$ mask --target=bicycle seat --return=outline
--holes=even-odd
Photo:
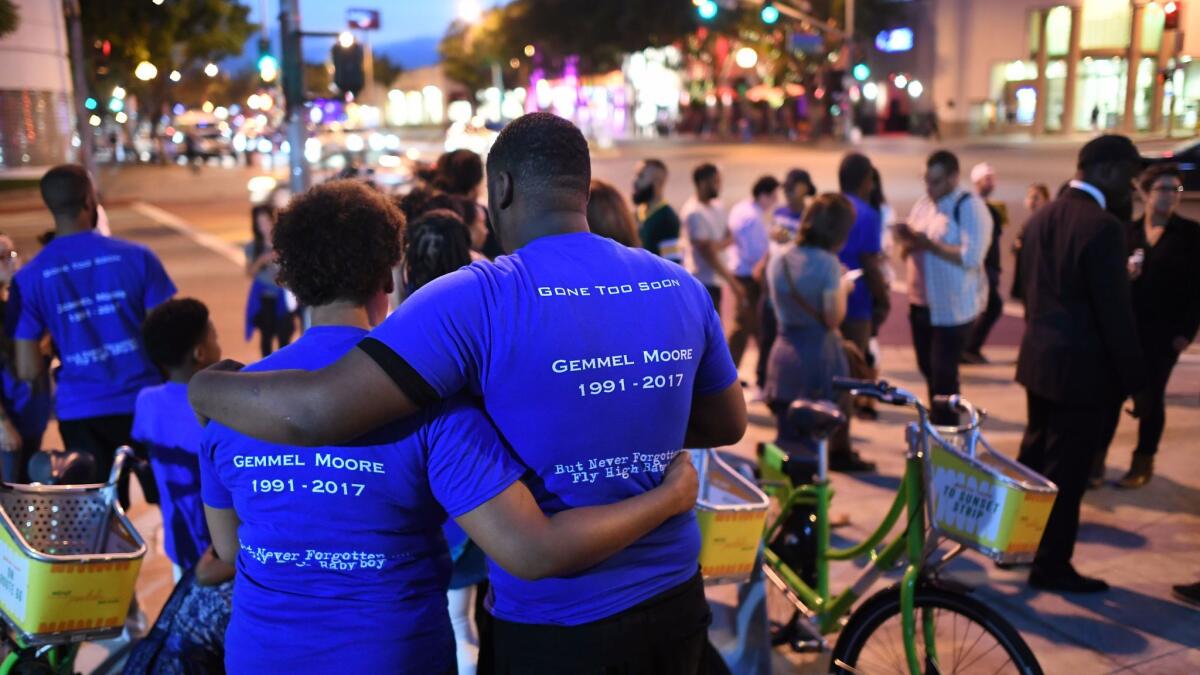
[[[845,423],[845,416],[833,403],[825,401],[814,401],[803,399],[797,399],[791,403],[787,412],[787,424],[791,431],[801,437],[820,439],[826,438]]]

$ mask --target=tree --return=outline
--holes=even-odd
[[[13,32],[18,28],[20,21],[19,13],[11,0],[0,0],[0,38]]]
[[[376,83],[384,87],[390,87],[397,77],[404,72],[405,68],[400,63],[392,61],[387,55],[379,54],[373,55],[373,76]]]
[[[220,83],[209,81],[202,72],[204,65],[241,53],[247,40],[256,27],[247,20],[249,7],[227,0],[175,0],[159,5],[149,2],[129,2],[125,0],[88,0],[82,3],[82,23],[85,44],[98,45],[106,40],[112,43],[105,74],[98,74],[96,67],[97,50],[89,50],[88,81],[92,92],[106,93],[118,84],[139,99],[141,112],[149,116],[153,129],[157,131],[163,108],[179,85],[168,79],[171,70],[179,70],[189,81],[189,87],[204,89]],[[156,65],[157,77],[145,83],[133,77],[134,69],[143,60]]]
[[[514,0],[506,5],[489,10],[476,25],[453,23],[439,46],[448,77],[478,89],[489,82],[491,63],[506,64],[513,58],[525,58],[525,45],[534,45],[538,63],[551,68],[559,67],[566,56],[578,57],[580,73],[604,72],[618,66],[626,53],[653,46],[662,46],[676,42],[697,28],[697,18],[692,4],[685,2],[655,2],[644,0],[607,0],[582,3],[569,0]]]

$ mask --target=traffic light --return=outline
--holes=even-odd
[[[718,7],[715,0],[702,0],[696,4],[699,17],[704,20],[707,21],[714,19],[718,13]]]
[[[768,25],[772,25],[776,23],[780,17],[780,13],[773,0],[765,0],[760,12],[760,16],[763,22]]]
[[[362,46],[357,41],[341,39],[332,47],[332,60],[334,68],[334,84],[341,93],[356,95],[365,86],[364,61],[364,54]]]
[[[1164,4],[1164,30],[1178,30],[1180,14],[1180,2],[1171,1]]]
[[[270,52],[270,41],[264,38],[259,40],[259,57],[257,63],[257,67],[262,81],[267,83],[272,82],[278,77],[279,69],[279,62]]]
[[[852,75],[856,80],[861,82],[867,80],[870,76],[871,72],[869,66],[864,63],[857,63],[852,70]]]

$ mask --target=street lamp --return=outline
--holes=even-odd
[[[343,48],[349,48],[354,45],[355,39],[353,34],[348,31],[344,31],[338,35],[338,43]]]
[[[154,79],[157,75],[157,69],[155,65],[147,61],[142,61],[135,66],[134,76],[141,81],[148,81]]]
[[[457,10],[458,19],[467,24],[475,24],[481,20],[483,12],[482,8],[478,0],[459,0]]]
[[[211,78],[216,77],[219,72],[218,66],[214,63],[210,62],[205,67],[203,72],[207,76]]]
[[[535,55],[536,51],[535,47],[531,44],[527,44],[524,48],[524,52],[525,56],[531,58]]]

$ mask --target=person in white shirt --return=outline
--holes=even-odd
[[[735,317],[734,327],[729,336],[729,346],[734,363],[739,366],[749,340],[753,338],[761,351],[758,311],[762,294],[762,271],[759,267],[766,257],[770,246],[769,232],[773,209],[778,201],[779,181],[771,176],[762,176],[753,184],[751,196],[735,204],[730,213],[729,227],[733,241],[732,266],[736,284],[742,288],[746,301],[741,303]]]
[[[688,270],[705,286],[713,300],[715,308],[720,314],[722,293],[721,281],[725,282],[737,299],[739,305],[744,303],[744,293],[724,261],[725,249],[734,244],[727,225],[725,212],[718,198],[721,188],[721,176],[715,165],[705,162],[692,171],[696,194],[685,203],[682,213],[687,238],[688,258]]]
[[[954,154],[941,149],[928,157],[925,176],[926,193],[913,207],[908,222],[895,227],[895,236],[907,260],[910,303],[910,322],[919,369],[929,385],[929,398],[932,403],[931,422],[940,425],[958,425],[958,412],[934,402],[935,396],[959,394],[959,363],[974,324],[983,307],[986,290],[983,273],[983,260],[991,240],[991,221],[985,204],[978,196],[959,187],[959,162]]]

